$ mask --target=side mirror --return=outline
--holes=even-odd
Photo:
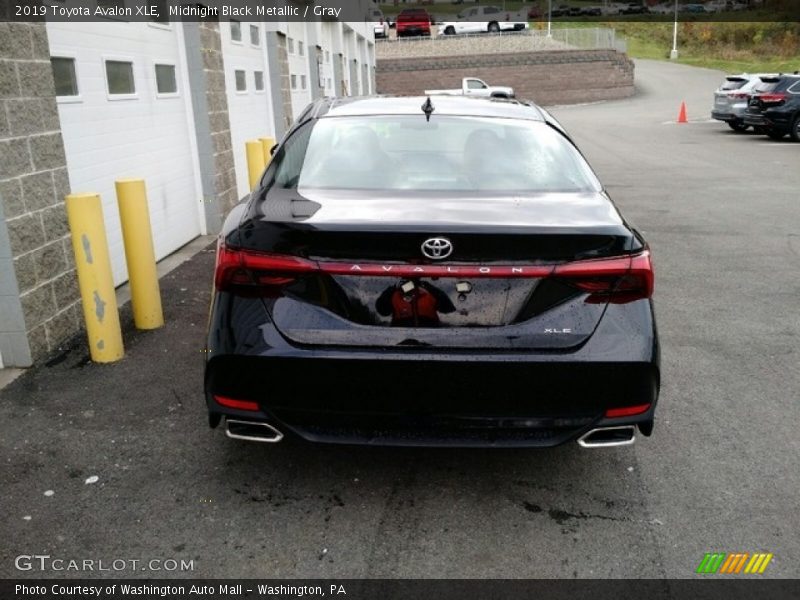
[[[273,157],[279,146],[279,144],[276,144],[272,146],[270,150],[270,155]]]

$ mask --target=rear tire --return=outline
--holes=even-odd
[[[766,133],[768,137],[774,140],[780,140],[784,138],[786,134],[783,132],[772,130],[768,130]]]
[[[749,126],[745,124],[737,121],[728,121],[728,126],[733,130],[738,133],[746,131]]]
[[[790,134],[791,138],[794,142],[800,142],[800,113],[795,117]]]
[[[490,22],[488,26],[488,31],[491,33],[496,33],[500,30],[499,26],[497,22]]]
[[[453,26],[449,26],[444,30],[444,34],[447,35],[455,35],[455,30]]]

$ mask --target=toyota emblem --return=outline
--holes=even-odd
[[[428,238],[422,245],[421,249],[424,256],[434,260],[440,260],[446,258],[452,254],[453,248],[453,244],[446,238],[440,237]]]

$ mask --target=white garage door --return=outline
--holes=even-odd
[[[266,137],[275,137],[272,112],[269,75],[267,68],[266,33],[263,23],[252,23],[233,21],[220,23],[221,40],[227,93],[231,138],[237,182],[238,197],[242,198],[249,193],[249,183],[245,147],[246,141]]]
[[[136,177],[146,180],[156,256],[161,259],[203,232],[202,203],[189,96],[187,85],[181,23],[167,25],[110,21],[103,23],[48,23],[47,27],[56,83],[57,98],[71,187],[74,192],[99,192],[102,198],[115,284],[128,280],[114,187],[114,179]]]

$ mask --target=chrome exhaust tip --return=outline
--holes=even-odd
[[[596,428],[586,433],[578,439],[578,444],[584,448],[594,448],[620,446],[630,445],[635,442],[635,426],[631,425],[607,427]]]
[[[269,443],[276,443],[281,441],[284,436],[278,429],[268,423],[233,419],[226,419],[226,425],[225,430],[228,437],[233,439],[256,442]]]

